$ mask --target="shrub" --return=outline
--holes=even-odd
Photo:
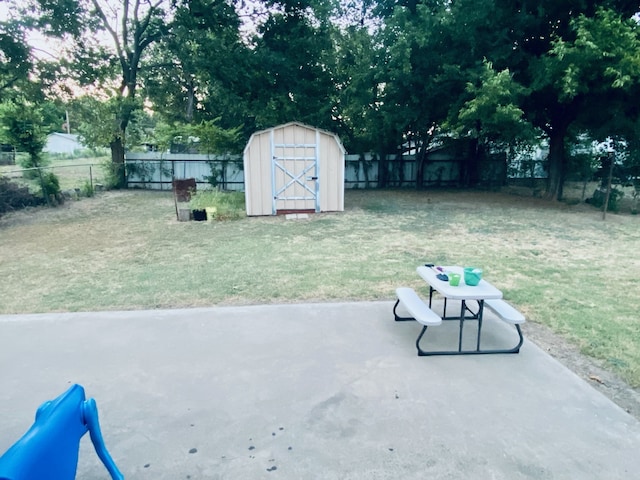
[[[192,210],[202,210],[208,208],[215,209],[215,217],[217,220],[238,219],[245,215],[245,200],[244,193],[240,192],[223,192],[216,190],[201,190],[195,192],[192,196],[189,206]]]
[[[52,197],[57,199],[60,195],[60,191],[59,179],[55,174],[51,172],[43,173],[42,180],[42,188],[41,186],[43,197],[45,196]]]
[[[101,168],[103,169],[104,175],[105,189],[112,189],[116,188],[119,184],[124,166],[123,164],[118,165],[113,163],[110,158],[109,158],[101,162]]]
[[[612,187],[611,192],[609,199],[607,211],[618,212],[620,207],[620,202],[625,192]],[[606,191],[600,188],[594,191],[593,197],[586,201],[591,204],[597,208],[602,208],[604,205],[606,197]]]
[[[33,181],[36,185],[44,201],[49,204],[54,206],[63,201],[58,177],[54,173],[45,171],[41,168],[32,168],[32,169],[24,171],[23,175],[25,179]]]
[[[81,188],[80,194],[85,197],[93,197],[95,193],[95,191],[93,185],[88,181],[87,180]]]
[[[28,188],[19,185],[10,181],[4,177],[0,177],[0,215],[1,215],[10,211],[21,209],[30,206],[36,206],[42,204],[43,200],[29,192]]]

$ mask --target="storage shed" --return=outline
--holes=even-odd
[[[248,216],[273,215],[287,213],[305,213],[344,210],[344,186],[345,150],[338,136],[323,130],[295,122],[291,122],[265,130],[255,132],[246,145],[243,158],[244,166],[246,209]]]

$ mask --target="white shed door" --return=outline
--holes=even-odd
[[[272,175],[273,209],[274,214],[280,211],[295,211],[302,210],[320,212],[318,193],[319,188],[318,173],[318,151],[317,144],[283,144],[272,143]]]

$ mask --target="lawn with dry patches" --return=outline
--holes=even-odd
[[[238,304],[359,300],[392,300],[397,285],[411,286],[424,292],[425,285],[414,272],[417,265],[427,262],[476,266],[533,322],[545,325],[622,375],[632,386],[640,387],[640,323],[637,312],[637,278],[639,270],[640,216],[609,214],[604,222],[600,212],[584,204],[570,205],[499,193],[459,191],[346,191],[344,212],[312,215],[308,220],[287,220],[283,217],[264,217],[214,223],[177,221],[172,195],[168,192],[114,191],[52,209],[41,208],[16,213],[0,218],[0,314],[16,313],[164,308]]]

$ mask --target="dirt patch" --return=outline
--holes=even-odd
[[[597,390],[606,396],[629,414],[640,420],[640,392],[630,386],[616,375],[606,369],[595,359],[581,354],[577,347],[553,332],[547,327],[538,323],[527,322],[524,336],[557,360]]]

